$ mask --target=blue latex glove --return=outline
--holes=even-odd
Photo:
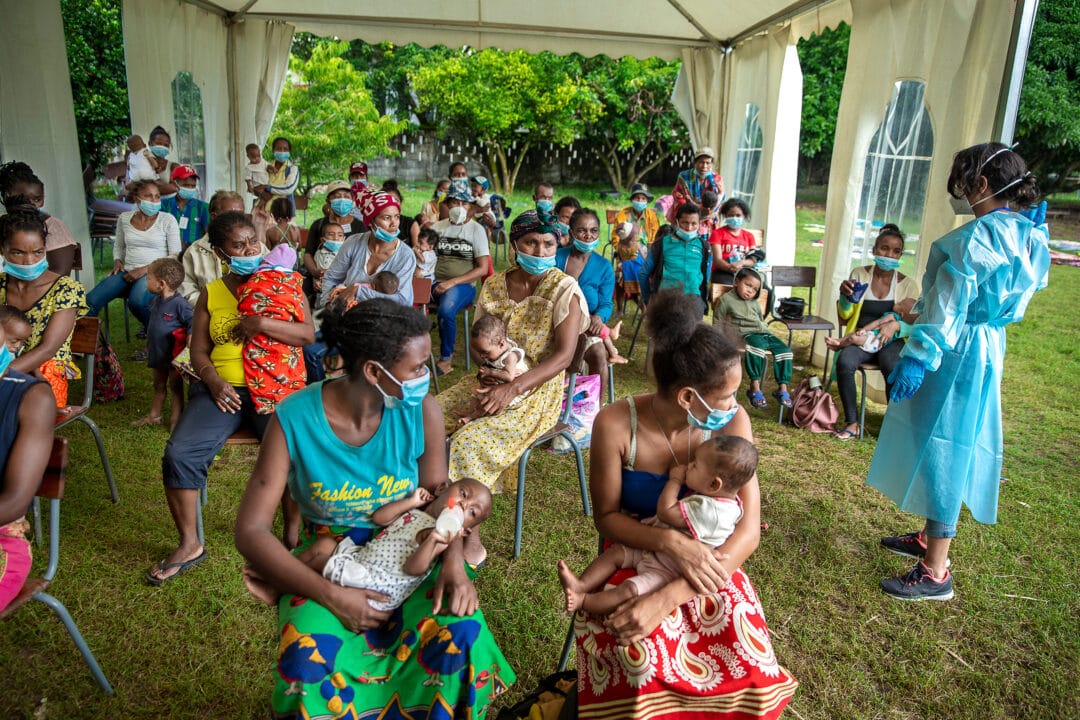
[[[1044,224],[1046,219],[1047,203],[1045,200],[1040,203],[1018,211],[1022,215],[1037,225]]]
[[[888,381],[891,386],[890,401],[897,402],[911,398],[919,389],[924,381],[925,367],[922,363],[912,357],[902,357],[890,375]]]

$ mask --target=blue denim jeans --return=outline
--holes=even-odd
[[[472,284],[461,284],[450,288],[437,297],[438,302],[437,317],[440,340],[440,360],[447,360],[453,355],[456,339],[457,324],[456,317],[460,311],[474,302],[476,297],[476,287]],[[465,328],[465,332],[469,332],[469,328]]]
[[[145,326],[148,322],[150,311],[150,305],[154,297],[147,289],[147,275],[131,283],[126,280],[122,272],[103,278],[86,297],[89,308],[88,315],[96,317],[109,302],[117,298],[126,297],[130,308],[134,316]]]
[[[945,524],[927,518],[924,532],[927,537],[940,539],[949,538],[954,538],[957,534],[957,524]]]
[[[328,345],[323,341],[321,332],[317,332],[315,338],[315,342],[304,346],[302,350],[307,377],[307,384],[311,384],[325,379],[325,372],[323,361],[328,352]]]

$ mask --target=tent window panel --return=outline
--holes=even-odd
[[[910,242],[918,242],[933,152],[933,128],[924,102],[925,85],[922,81],[897,81],[883,121],[872,138],[866,158],[861,196],[852,246],[852,265],[864,265],[870,260],[878,229],[885,223],[896,223],[904,232]]]
[[[752,208],[755,194],[763,146],[763,135],[759,122],[759,107],[753,103],[747,103],[737,151],[735,174],[731,187],[730,197],[742,199]]]
[[[173,151],[177,163],[192,165],[202,179],[206,177],[205,136],[203,106],[200,89],[194,80],[191,72],[181,71],[176,75],[171,84],[175,130]]]

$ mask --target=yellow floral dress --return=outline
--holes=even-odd
[[[473,375],[436,396],[445,417],[447,435],[451,437],[449,475],[452,482],[468,476],[479,480],[496,492],[516,490],[516,461],[524,450],[557,421],[563,396],[564,372],[560,372],[497,415],[479,418],[459,427],[456,412],[467,412],[479,383]],[[555,328],[572,312],[580,313],[580,333],[587,328],[588,313],[584,298],[575,280],[558,270],[553,269],[547,272],[533,294],[517,303],[508,296],[505,271],[494,275],[485,282],[476,303],[478,318],[487,314],[499,316],[507,326],[507,336],[524,349],[529,367],[535,367],[555,350]]]

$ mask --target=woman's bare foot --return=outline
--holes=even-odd
[[[561,560],[558,563],[558,573],[561,584],[563,585],[566,599],[566,612],[573,613],[582,608],[584,597],[586,592],[579,579],[569,568],[565,561]]]
[[[153,415],[149,414],[132,422],[132,426],[136,427],[140,427],[154,425],[162,425],[162,417],[159,415]]]

